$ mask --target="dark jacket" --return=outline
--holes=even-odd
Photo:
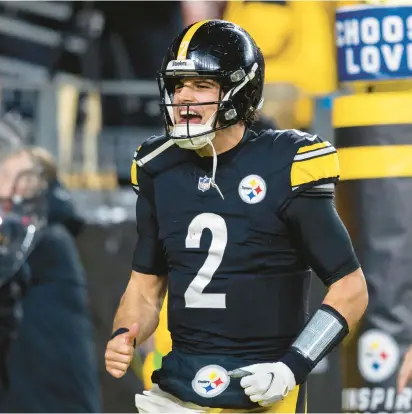
[[[97,364],[94,343],[94,333],[89,314],[87,291],[84,274],[71,232],[77,234],[81,221],[76,215],[69,197],[61,197],[64,191],[57,182],[50,189],[49,197],[50,215],[48,225],[27,261],[31,272],[31,283],[23,300],[23,318],[16,340],[12,343],[7,363],[10,380],[10,388],[0,390],[0,412],[101,412]]]

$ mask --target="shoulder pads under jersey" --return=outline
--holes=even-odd
[[[155,176],[163,171],[164,171],[187,160],[189,156],[189,150],[184,150],[174,145],[173,141],[163,136],[153,136],[144,141],[137,149],[134,155],[131,170],[131,181],[133,188],[137,191],[139,190],[138,177],[138,170],[141,169],[145,170],[150,176]]]
[[[334,192],[335,183],[338,182],[340,173],[338,157],[335,147],[321,137],[297,130],[281,130],[276,131],[278,134],[276,139],[283,140],[284,145],[290,150],[289,152],[291,166],[290,171],[290,187],[293,192],[298,192],[310,189],[317,189],[328,192]]]
[[[142,167],[145,163],[149,161],[156,156],[155,151],[162,147],[167,140],[164,136],[152,136],[144,141],[137,149],[134,154],[131,167],[131,175],[130,180],[133,188],[137,193],[139,190],[138,169]]]

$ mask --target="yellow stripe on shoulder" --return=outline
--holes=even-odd
[[[304,159],[293,162],[291,170],[291,184],[292,188],[305,184],[314,182],[329,178],[336,178],[340,175],[338,155],[337,155],[336,151],[310,158]]]
[[[134,154],[133,161],[131,166],[130,177],[131,184],[134,186],[138,186],[137,169],[138,168],[137,166],[138,154],[140,150],[142,147],[142,145],[138,145],[140,146],[138,147]]]
[[[309,145],[299,148],[300,149],[296,152],[299,153],[303,153],[323,148],[330,146],[330,143],[328,142],[320,142],[322,143],[317,143]]]
[[[135,186],[139,185],[138,184],[137,173],[137,165],[135,160],[133,160],[131,168],[131,173],[130,171],[131,177],[131,184]]]

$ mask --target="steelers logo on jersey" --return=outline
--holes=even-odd
[[[216,365],[209,365],[202,368],[196,373],[195,377],[192,382],[192,387],[195,392],[199,395],[206,398],[212,398],[220,394],[225,391],[228,386],[230,382],[230,378],[227,373],[227,372],[223,367]]]
[[[245,203],[250,204],[256,204],[260,202],[265,198],[267,190],[266,184],[264,180],[260,176],[256,175],[249,175],[241,180],[238,190],[241,198]]]

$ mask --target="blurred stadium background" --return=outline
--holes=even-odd
[[[267,64],[264,114],[276,122],[280,129],[295,128],[310,131],[327,138],[340,149],[343,184],[338,192],[338,205],[352,235],[371,288],[371,307],[360,329],[351,336],[344,347],[326,358],[309,378],[309,412],[407,412],[412,410],[412,390],[408,387],[400,400],[393,390],[400,356],[412,339],[411,267],[412,263],[412,104],[411,82],[412,70],[412,8],[405,2],[259,1],[185,1],[132,1],[0,1],[0,112],[21,114],[27,142],[44,147],[57,158],[60,178],[70,190],[79,213],[88,221],[86,230],[77,242],[87,276],[99,364],[104,412],[133,412],[133,395],[149,384],[150,373],[170,346],[164,318],[155,336],[136,355],[132,370],[121,380],[112,379],[104,370],[104,351],[117,305],[129,277],[132,251],[135,243],[134,218],[135,195],[128,184],[131,160],[136,147],[147,137],[163,132],[155,75],[169,42],[186,24],[209,18],[222,18],[239,24],[251,33],[263,51]],[[361,340],[362,331],[371,330],[384,332],[385,337],[372,341],[371,350]],[[314,277],[311,308],[316,309],[325,292]],[[337,15],[336,10],[348,4],[364,6],[348,10],[349,15]],[[386,372],[377,378],[368,372],[368,362],[382,370]],[[392,151],[387,148],[402,145],[401,151]],[[377,149],[389,151],[380,156]]]

